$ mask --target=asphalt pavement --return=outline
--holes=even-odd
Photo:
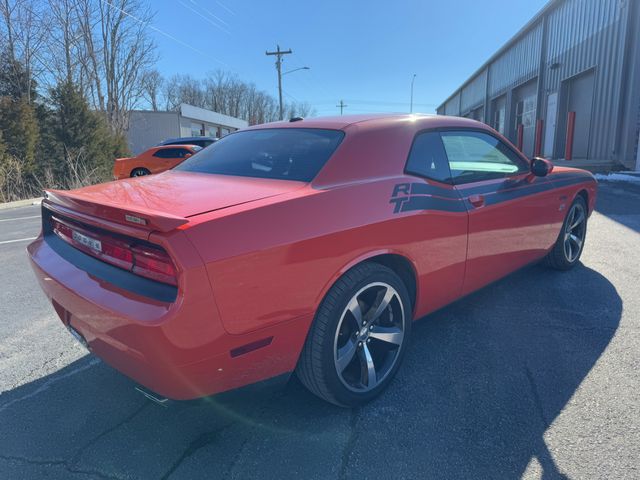
[[[0,479],[94,479],[347,478],[395,479],[400,478],[640,478],[640,184],[601,183],[598,211],[591,217],[581,266],[563,274],[533,265],[416,323],[412,343],[402,369],[385,394],[364,408],[347,410],[328,405],[305,391],[295,379],[283,390],[216,397],[200,402],[180,403],[164,408],[150,402],[133,389],[135,384],[89,354],[65,331],[36,283],[24,252],[29,239],[38,235],[40,206],[0,210]]]

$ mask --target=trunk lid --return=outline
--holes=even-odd
[[[200,214],[283,194],[300,188],[306,184],[302,182],[172,171],[168,171],[161,174],[127,179],[90,186],[70,191],[48,190],[45,202],[52,209],[95,224],[93,219],[97,218],[146,231],[157,230],[167,232],[189,222],[187,218]]]

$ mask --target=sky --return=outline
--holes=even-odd
[[[343,113],[409,112],[411,78],[415,74],[413,112],[433,113],[440,104],[541,9],[548,0],[369,0],[266,0],[154,0],[149,3],[156,13],[149,32],[157,42],[159,58],[157,68],[166,78],[178,73],[200,78],[219,69],[234,73],[241,79],[277,96],[277,76],[273,57],[264,55],[266,50],[274,50],[278,43],[282,49],[291,49],[293,53],[284,57],[283,72],[308,65],[309,70],[300,70],[283,76],[284,99],[310,103],[318,115],[332,115],[340,113],[336,106],[342,98],[347,105]]]

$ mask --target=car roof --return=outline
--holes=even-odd
[[[403,113],[372,113],[370,114],[344,115],[338,116],[316,117],[305,119],[299,119],[280,121],[262,124],[253,126],[243,129],[244,130],[271,128],[319,128],[343,130],[353,125],[368,126],[367,124],[378,127],[383,127],[386,125],[391,125],[406,121],[424,125],[424,128],[436,128],[454,126],[467,126],[478,125],[477,121],[460,117],[455,117],[431,114],[417,113],[413,114]]]
[[[169,142],[182,142],[187,143],[194,141],[217,141],[217,137],[203,136],[193,136],[191,137],[179,137],[166,139],[161,142],[161,146],[163,146]]]
[[[201,148],[200,146],[189,144],[172,144],[168,145],[163,145],[152,147],[146,151],[150,151],[154,150],[154,151],[166,149],[181,148],[194,148],[192,147]]]

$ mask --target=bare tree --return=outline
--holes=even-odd
[[[15,60],[16,55],[15,54],[14,26],[13,21],[18,4],[16,1],[2,0],[0,7],[0,14],[2,17],[2,28],[0,31],[0,39],[2,39],[3,43],[7,45],[7,53],[10,59]]]
[[[179,75],[174,76],[166,83],[164,91],[168,110],[174,110],[178,108],[181,102],[209,109],[224,114],[245,119],[252,125],[278,120],[278,105],[272,96],[262,91],[256,89],[254,84],[244,82],[235,76],[223,71],[209,73],[202,83],[191,76]],[[314,114],[313,109],[306,103],[295,102],[286,105],[286,110],[290,116],[310,116]]]
[[[48,71],[51,75],[54,85],[63,82],[76,84],[81,92],[86,88],[85,82],[84,67],[86,63],[86,43],[83,38],[84,34],[80,20],[79,10],[80,4],[77,0],[47,0],[51,15],[50,20],[52,25],[49,43]]]
[[[288,104],[285,112],[285,118],[300,117],[305,117],[314,116],[315,112],[311,106],[311,105],[306,102],[293,102]]]
[[[38,81],[45,70],[44,66],[45,62],[42,53],[50,32],[48,22],[44,21],[44,14],[41,3],[34,0],[3,0],[0,4],[0,36],[7,45],[6,52],[11,67],[25,70],[22,76],[16,71],[12,78],[20,85],[13,85],[16,90],[22,92],[28,103],[33,100],[32,95],[34,89],[32,83],[34,79]]]
[[[114,133],[122,133],[128,128],[128,112],[144,98],[143,78],[144,73],[151,69],[157,59],[155,45],[148,36],[146,28],[153,16],[150,10],[138,0],[112,0],[108,2],[97,0],[76,0],[79,28],[82,35],[87,58],[82,64],[89,82],[88,95],[96,109],[104,112],[109,125]]]
[[[181,103],[185,103],[202,108],[207,108],[205,100],[205,93],[203,88],[201,82],[189,75],[175,75],[166,83],[165,94],[167,106],[167,110],[176,110]]]
[[[153,69],[146,72],[143,77],[142,84],[145,100],[148,101],[153,111],[158,111],[159,99],[164,83],[164,79],[158,70]]]

